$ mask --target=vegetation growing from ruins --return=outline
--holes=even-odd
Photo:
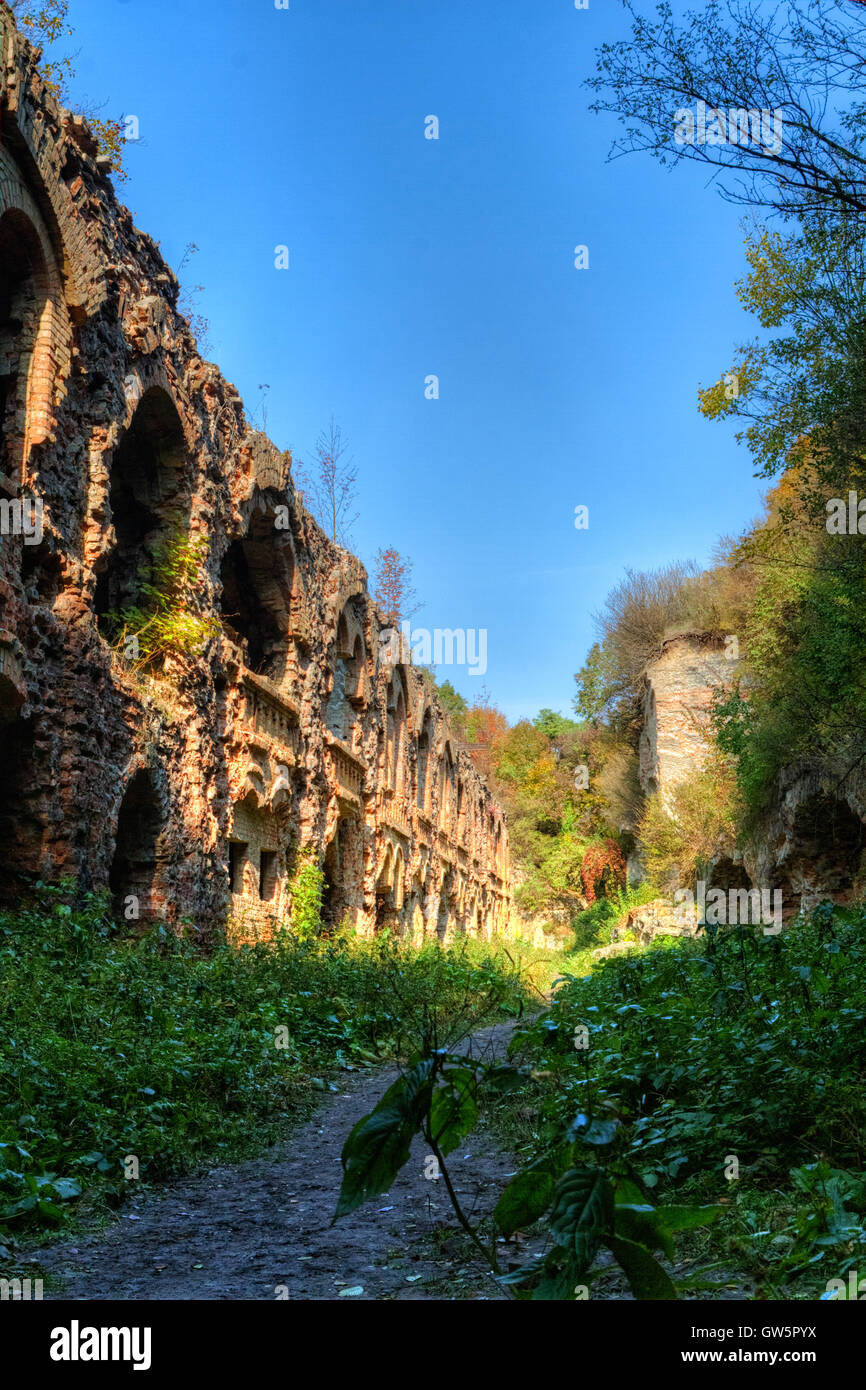
[[[375,601],[380,608],[387,623],[395,628],[413,616],[421,607],[412,580],[412,559],[400,554],[394,546],[378,549],[374,561],[375,566],[372,593]]]
[[[289,887],[291,911],[291,928],[293,935],[302,941],[309,941],[320,935],[322,928],[322,904],[326,884],[324,871],[320,868],[314,846],[310,847],[299,855],[298,863]]]
[[[753,1279],[759,1297],[811,1297],[857,1264],[866,1234],[866,1105],[860,1080],[866,1007],[866,915],[862,909],[839,910],[825,903],[794,933],[765,937],[745,927],[718,932],[697,942],[671,941],[642,954],[606,962],[582,978],[565,967],[550,1009],[518,1031],[511,1045],[512,1066],[476,1067],[429,1044],[347,1140],[344,1151],[344,1181],[338,1216],[386,1188],[404,1160],[410,1134],[421,1131],[437,1161],[462,1225],[470,1224],[447,1177],[447,1156],[472,1131],[481,1107],[520,1158],[520,1170],[500,1195],[493,1217],[472,1232],[475,1247],[518,1298],[575,1301],[610,1288],[612,1269],[596,1257],[605,1246],[622,1267],[636,1298],[672,1298],[688,1290],[715,1289]],[[496,1238],[520,1233],[544,1247],[539,1258],[526,1265]]]
[[[191,930],[180,935],[158,926],[137,939],[119,934],[102,899],[42,885],[33,906],[0,913],[0,1018],[5,1041],[0,1083],[0,1250],[31,1225],[60,1221],[66,1204],[80,1195],[115,1206],[130,1189],[123,1160],[137,1157],[142,1180],[162,1179],[198,1163],[253,1153],[285,1130],[287,1121],[308,1109],[314,1092],[328,1088],[332,1068],[354,1069],[416,1050],[431,1028],[450,1045],[483,1022],[519,1012],[527,990],[512,954],[471,942],[443,951],[436,943],[415,951],[383,935],[372,942],[344,937],[324,942],[281,931],[273,942],[236,948],[218,943],[204,953]]]
[[[639,822],[638,835],[644,865],[651,881],[670,891],[682,884],[690,884],[707,877],[712,860],[731,855],[735,848],[738,828],[735,776],[731,760],[712,747],[706,765],[693,770],[670,789],[669,805],[665,806],[658,794],[647,799]]]
[[[751,569],[754,582],[739,615],[746,679],[717,709],[718,742],[736,760],[744,819],[751,825],[764,811],[780,770],[798,756],[838,760],[842,778],[861,766],[866,753],[863,734],[866,694],[862,657],[866,628],[866,573],[857,504],[866,483],[864,328],[866,321],[866,270],[863,219],[812,220],[787,237],[761,228],[746,239],[748,274],[739,287],[740,298],[765,330],[777,330],[779,335],[739,350],[749,369],[738,396],[728,399],[715,388],[701,394],[701,407],[710,419],[729,415],[751,422],[741,434],[763,474],[784,474],[769,496],[766,516],[731,550],[730,564]],[[851,494],[854,498],[853,527],[848,514]]]
[[[207,538],[194,539],[182,534],[160,543],[156,549],[150,578],[141,585],[142,604],[106,613],[105,621],[116,648],[133,669],[155,668],[169,655],[182,658],[196,657],[220,630],[219,619],[194,612],[192,596],[201,584],[208,545]]]
[[[356,503],[358,470],[348,452],[348,443],[343,436],[341,426],[332,418],[327,429],[321,432],[316,442],[314,458],[307,462],[296,460],[293,469],[296,490],[303,504],[324,532],[336,544],[348,549],[351,544],[351,530],[358,518],[355,508]]]
[[[122,160],[125,137],[123,120],[103,119],[92,107],[85,108],[75,103],[70,95],[69,84],[76,78],[73,59],[67,55],[42,57],[40,66],[43,77],[58,101],[86,119],[95,137],[98,153],[107,159],[110,171],[123,182],[126,176],[123,169]],[[68,24],[69,0],[5,0],[24,36],[41,49],[59,43],[73,35],[75,29]]]

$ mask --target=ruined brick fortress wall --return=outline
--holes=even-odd
[[[725,644],[704,634],[684,632],[665,641],[659,654],[646,668],[639,755],[639,771],[641,786],[647,795],[658,794],[669,811],[671,791],[679,782],[704,766],[709,748],[711,732],[711,711],[714,691],[731,685],[739,661],[726,659]]]
[[[300,852],[310,846],[325,871],[327,920],[443,938],[456,930],[489,934],[506,927],[510,913],[508,836],[503,814],[471,759],[450,733],[437,699],[419,670],[381,660],[382,616],[370,599],[363,565],[324,536],[293,493],[290,458],[247,425],[238,392],[198,352],[187,323],[176,311],[178,284],[158,251],[117,200],[86,124],[59,107],[40,79],[35,56],[0,4],[0,498],[5,532],[0,545],[0,891],[12,896],[35,877],[110,888],[119,907],[136,898],[142,919],[189,920],[206,931],[231,919],[259,932],[288,909],[288,884]],[[140,602],[162,544],[180,535],[200,544],[204,563],[188,611],[212,626],[200,656],[170,655],[145,672],[111,642],[107,614]],[[24,534],[30,503],[42,505],[42,531]]]

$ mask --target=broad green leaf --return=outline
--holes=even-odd
[[[614,1255],[624,1272],[636,1299],[641,1300],[676,1300],[677,1294],[673,1282],[652,1254],[642,1245],[619,1236],[607,1236],[604,1242]]]
[[[718,1205],[689,1206],[685,1205],[671,1205],[658,1208],[657,1215],[660,1222],[667,1231],[671,1232],[695,1229],[712,1223],[719,1219],[724,1209]]]
[[[501,1231],[507,1236],[539,1219],[547,1209],[552,1201],[556,1185],[555,1178],[551,1173],[530,1169],[518,1174],[507,1186],[501,1196],[494,1211],[494,1218]]]
[[[351,1212],[368,1200],[386,1190],[409,1157],[412,1140],[429,1106],[432,1088],[433,1058],[425,1058],[390,1087],[372,1112],[357,1123],[346,1140],[341,1157],[344,1175],[334,1220]]]
[[[614,1229],[616,1235],[637,1243],[651,1250],[660,1249],[670,1259],[674,1258],[674,1247],[672,1237],[661,1221],[661,1212],[648,1204],[617,1203],[615,1208]]]
[[[57,1178],[53,1180],[51,1185],[59,1198],[64,1199],[70,1199],[79,1196],[82,1190],[80,1185],[75,1179],[69,1178]]]
[[[434,1092],[430,1108],[430,1131],[433,1141],[445,1156],[455,1149],[472,1129],[477,1121],[478,1112],[475,1095],[476,1079],[474,1072],[467,1069],[446,1072],[444,1079],[445,1083]]]
[[[572,1140],[577,1140],[595,1146],[603,1146],[611,1143],[615,1136],[619,1122],[615,1119],[608,1119],[592,1118],[583,1114],[579,1114],[568,1130],[567,1137]]]
[[[607,1177],[599,1170],[587,1168],[574,1168],[565,1174],[557,1185],[550,1220],[550,1229],[556,1243],[574,1253],[578,1271],[587,1269],[603,1235],[612,1225],[614,1208],[613,1189]]]

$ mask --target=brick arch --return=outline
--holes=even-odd
[[[0,173],[0,413],[3,445],[2,470],[15,484],[25,482],[31,470],[32,449],[49,441],[54,426],[56,397],[68,373],[71,356],[71,325],[50,241],[31,197],[19,186]]]
[[[107,517],[110,528],[97,570],[94,598],[94,609],[106,633],[111,627],[110,615],[140,603],[146,584],[152,579],[162,551],[171,540],[187,533],[191,504],[191,485],[188,441],[173,396],[161,386],[153,385],[140,396],[111,456],[107,482]]]
[[[114,845],[108,880],[116,915],[124,920],[148,922],[170,915],[165,879],[167,866],[163,837],[168,821],[167,809],[158,774],[149,766],[142,764],[133,770],[125,786],[117,807],[114,835]]]
[[[325,721],[329,730],[344,742],[350,742],[360,713],[366,705],[368,696],[367,653],[363,625],[350,598],[339,616],[333,641],[329,644],[326,661],[330,677],[330,686],[325,711]]]
[[[277,506],[259,494],[245,510],[244,528],[241,535],[229,541],[220,562],[220,609],[224,626],[242,649],[245,664],[253,673],[265,675],[279,685],[288,675],[290,638],[293,631],[293,602],[296,590],[298,569],[291,540],[287,532],[277,526]]]
[[[386,688],[385,701],[384,776],[384,786],[398,792],[404,791],[406,782],[409,702],[405,671],[401,665],[396,665],[393,669]]]
[[[440,796],[440,827],[446,831],[453,824],[456,810],[456,765],[450,740],[446,738],[439,766]]]
[[[429,815],[434,779],[433,753],[435,736],[435,724],[433,710],[428,705],[421,714],[416,749],[416,805],[423,815]]]
[[[33,111],[22,90],[23,67],[20,62],[5,66],[6,103],[2,115],[2,138],[0,142],[0,204],[19,206],[31,216],[35,213],[44,231],[44,236],[65,287],[65,297],[78,324],[97,312],[110,293],[105,271],[103,242],[92,244],[82,230],[82,212],[70,189],[68,169],[77,152],[73,144],[57,131],[71,118],[50,94],[43,92],[42,100],[51,111],[49,118],[33,123]],[[3,31],[3,13],[0,9],[0,25],[5,63],[13,42],[13,29]]]

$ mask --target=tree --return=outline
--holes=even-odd
[[[334,543],[347,549],[351,543],[351,529],[359,517],[353,510],[356,498],[357,470],[351,459],[345,457],[348,446],[332,416],[329,428],[321,433],[316,443],[315,458],[307,464],[297,464],[294,469],[296,489],[303,504]]]
[[[468,709],[467,703],[463,696],[459,694],[448,680],[435,687],[439,702],[449,722],[456,728],[460,729],[463,725],[463,721]]]
[[[565,717],[559,713],[544,707],[532,721],[533,725],[545,733],[549,740],[553,741],[562,735],[578,728],[576,722]]]
[[[786,469],[798,469],[804,486],[811,480],[819,484],[846,489],[863,480],[866,452],[866,218],[851,214],[832,218],[809,216],[797,231],[786,234],[758,226],[746,233],[747,276],[736,286],[742,304],[768,333],[737,348],[735,364],[711,387],[699,393],[700,409],[707,418],[731,417],[751,422],[737,437],[749,445],[760,473],[769,478]]]
[[[639,15],[632,0],[623,0],[632,19],[631,38],[602,45],[596,56],[596,74],[587,84],[598,96],[591,110],[615,113],[625,127],[625,136],[612,144],[611,157],[637,151],[649,152],[664,165],[695,158],[714,170],[714,177],[728,170],[732,176],[721,188],[726,197],[786,214],[866,212],[866,157],[863,116],[866,111],[866,9],[860,4],[829,4],[824,0],[796,0],[770,7],[757,0],[712,0],[677,21],[667,0],[657,5],[654,18]],[[689,139],[685,111],[696,113],[699,101],[705,103],[705,140]],[[752,140],[752,114],[769,118],[765,137],[759,120],[757,141]]]
[[[394,628],[417,612],[420,606],[412,581],[412,560],[403,556],[393,547],[378,550],[375,559],[375,569],[373,595],[375,601],[382,611],[387,623]]]

